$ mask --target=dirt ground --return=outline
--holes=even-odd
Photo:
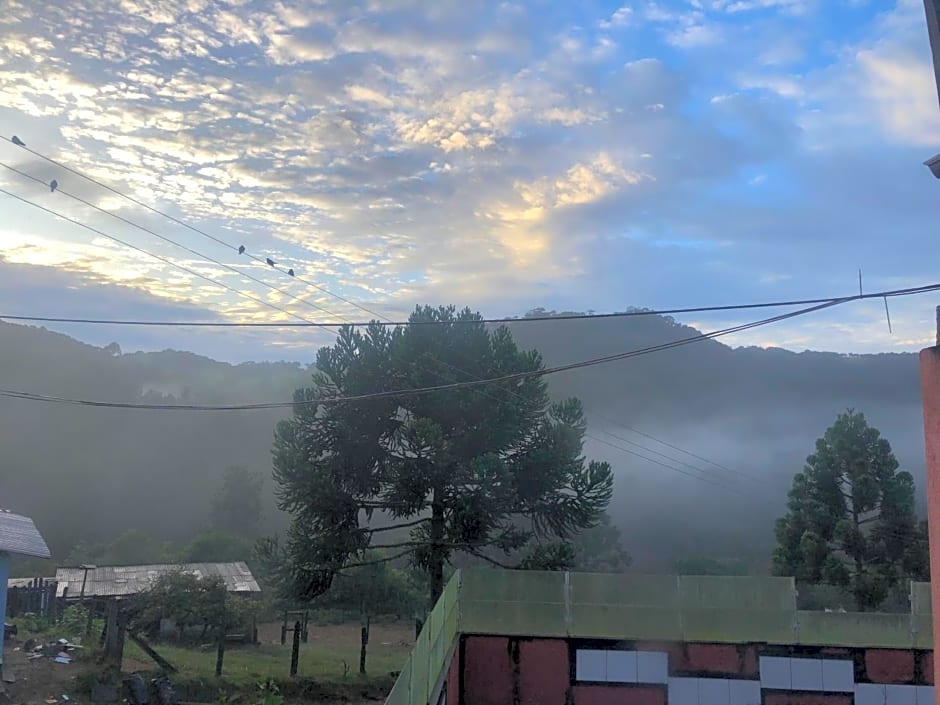
[[[7,702],[16,705],[51,705],[55,703],[80,705],[87,702],[87,698],[76,695],[76,677],[82,673],[85,667],[80,663],[62,664],[56,663],[49,658],[43,658],[30,660],[22,650],[22,642],[13,637],[4,644],[4,658],[3,673],[4,679],[13,677],[14,683],[2,682],[2,690],[7,696],[0,695],[0,703]],[[68,696],[68,701],[62,696]]]
[[[308,643],[351,647],[358,649],[360,641],[360,628],[357,624],[318,625],[311,622],[308,626]],[[373,623],[370,627],[370,645],[405,646],[412,647],[415,641],[413,625],[398,623],[387,624]],[[280,639],[282,623],[265,623],[258,625],[258,638],[261,643],[270,644],[280,644]],[[286,640],[289,645],[292,636],[289,632]]]

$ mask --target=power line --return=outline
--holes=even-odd
[[[209,256],[195,250],[164,236],[157,232],[106,209],[100,207],[63,189],[58,189],[57,182],[54,190],[61,190],[63,194],[93,209],[122,221],[127,224],[137,228],[158,238],[182,249],[197,257],[210,261],[217,265],[235,272],[237,274],[243,274],[242,272],[220,262]],[[691,477],[715,484],[711,478],[707,476],[694,475],[688,472],[628,449],[616,444],[585,434],[590,438],[596,441],[607,445],[621,451],[650,462]],[[1,165],[23,177],[46,186],[45,181],[42,180],[10,165],[0,162]],[[334,294],[314,283],[310,282],[305,282],[369,313],[380,316],[381,315],[365,307],[359,305],[354,302]],[[291,295],[276,287],[274,287],[256,278],[246,274],[246,277],[282,293],[289,296]],[[669,457],[655,451],[639,444],[630,442],[634,446],[665,458],[671,460]],[[471,377],[473,376],[445,362],[441,363],[447,366]],[[219,243],[228,244],[206,233],[203,233],[208,237]],[[335,315],[320,306],[314,306],[317,308],[333,315]],[[693,470],[697,472],[701,472],[701,470],[692,466],[685,464]],[[112,191],[119,194],[115,189],[99,184]],[[395,322],[386,319],[386,324],[395,324]],[[242,254],[245,248],[238,248],[238,253]],[[123,244],[129,244],[115,238],[111,238]],[[289,270],[288,274],[295,277],[293,270]],[[175,221],[184,224],[178,219],[168,216]],[[492,395],[481,389],[485,395],[493,397]],[[312,325],[312,323],[303,323],[300,325]],[[135,199],[129,199],[136,203],[140,203]],[[265,260],[266,263],[271,264],[271,260]],[[267,326],[271,326],[276,324],[262,324]],[[252,257],[260,262],[260,258]],[[23,320],[22,316],[16,319]],[[161,212],[160,215],[168,215]],[[38,205],[30,202],[31,205]],[[234,246],[228,245],[234,249]],[[307,302],[302,300],[303,304]],[[169,261],[165,259],[161,261]],[[299,297],[291,297],[297,299]]]
[[[120,197],[167,219],[222,246],[226,247],[259,263],[270,267],[281,273],[296,279],[324,293],[377,317],[382,317],[377,313],[316,283],[297,275],[292,268],[287,270],[280,267],[271,258],[257,256],[251,252],[243,245],[236,245],[193,225],[171,214],[150,205],[78,170],[39,152],[23,144],[17,144],[11,139],[1,135],[0,138],[23,149],[37,157],[61,168]]]
[[[337,323],[333,322],[311,322],[304,319],[297,322],[252,322],[110,319],[76,317],[0,314],[0,319],[13,321],[103,325],[158,327],[252,328],[323,328],[382,326],[423,326],[427,325],[510,324],[538,322],[627,318],[651,316],[662,316],[686,313],[714,312],[813,305],[838,300],[861,300],[926,293],[936,290],[933,285],[845,297],[839,296],[739,304],[665,309],[652,309],[596,314],[573,314],[482,318],[448,321],[424,321],[392,320],[378,314],[382,320]],[[628,427],[641,435],[648,435]],[[611,423],[622,424],[608,419]]]
[[[334,313],[315,303],[289,292],[228,264],[224,263],[161,234],[156,231],[88,201],[57,186],[56,191],[97,211],[112,217],[140,230],[156,237],[193,255],[255,282],[287,297],[322,312],[345,321],[344,317]],[[17,174],[40,184],[46,185],[45,181],[1,161],[1,166]],[[35,205],[31,200],[25,202]]]
[[[241,291],[222,282],[211,278],[172,260],[134,245],[94,227],[29,200],[18,195],[0,188],[0,193],[4,194],[24,203],[111,240],[131,249],[159,260],[184,272],[246,298],[290,316],[309,323],[305,318],[286,309]]]
[[[407,389],[368,393],[358,395],[284,402],[264,402],[235,405],[182,405],[125,403],[72,399],[12,390],[0,389],[0,396],[30,400],[100,407],[132,409],[202,411],[240,411],[283,408],[294,408],[298,406],[355,402],[375,399],[396,398],[438,392],[474,388],[496,383],[517,382],[530,378],[541,377],[654,353],[731,334],[808,314],[812,312],[844,304],[856,297],[849,297],[773,317],[657,345],[551,367],[515,373],[492,378]],[[940,289],[940,283],[933,288]]]

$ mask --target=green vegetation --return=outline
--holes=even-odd
[[[284,582],[292,593],[310,598],[327,591],[336,573],[349,561],[357,562],[368,548],[385,548],[393,555],[407,556],[428,575],[431,605],[442,592],[445,567],[455,553],[462,552],[499,563],[491,554],[508,554],[536,548],[536,540],[562,541],[598,522],[613,493],[613,477],[609,464],[585,460],[582,454],[586,424],[580,402],[573,398],[551,402],[544,379],[530,374],[544,368],[540,354],[519,349],[507,327],[490,329],[470,310],[423,307],[411,314],[408,327],[341,328],[336,345],[318,351],[313,387],[297,390],[294,400],[312,402],[294,407],[292,419],[278,424],[274,448],[274,473],[280,508],[293,516],[284,547],[270,541],[265,548],[273,563],[282,563]],[[480,389],[455,388],[431,394],[327,403],[332,399],[406,388],[420,388],[511,375],[524,375]],[[396,523],[377,527],[368,521],[381,510]],[[388,540],[387,530],[408,529],[405,540]],[[566,558],[571,550],[560,546],[555,554]],[[538,559],[554,554],[541,548]]]
[[[374,679],[357,674],[358,644],[342,642],[337,644],[301,644],[298,675],[318,681],[339,684],[347,682],[391,684],[390,674],[400,670],[411,649],[411,644],[375,644],[370,651],[370,671],[375,674]],[[257,646],[228,648],[225,653],[223,676],[226,682],[241,685],[251,685],[270,677],[288,677],[290,662],[290,645],[261,644]],[[155,646],[161,655],[179,669],[179,680],[218,682],[215,677],[216,650],[191,648],[170,644],[160,644]],[[154,667],[148,656],[131,642],[125,647],[125,660],[151,671]]]
[[[838,416],[835,422],[816,443],[816,452],[808,457],[804,471],[795,475],[789,495],[788,514],[776,522],[777,548],[774,553],[774,572],[813,584],[824,583],[844,588],[850,592],[858,611],[877,608],[902,580],[916,577],[926,563],[927,542],[914,512],[914,483],[910,473],[898,470],[899,464],[888,441],[868,424],[863,414],[850,411]]]
[[[223,478],[222,486],[212,503],[211,516],[213,528],[218,532],[247,537],[257,536],[262,516],[262,500],[263,476],[242,466],[234,466],[227,469]]]

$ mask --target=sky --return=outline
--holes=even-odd
[[[921,163],[940,150],[940,112],[921,0],[690,0],[574,3],[457,1],[79,0],[63,3],[5,0],[0,23],[0,136],[20,138],[27,146],[202,231],[189,230],[4,140],[0,160],[39,181],[0,167],[0,187],[30,203],[0,193],[0,314],[208,321],[360,321],[375,317],[355,305],[398,320],[420,303],[468,305],[489,316],[520,315],[531,309],[600,312],[855,294],[861,268],[867,292],[938,282],[940,184]],[[933,341],[935,294],[891,302],[891,333],[880,301],[857,303],[729,337],[726,343],[862,353],[917,350]],[[308,362],[329,334],[317,331],[152,329],[48,325],[98,345],[118,340],[123,349],[188,349],[223,360],[286,359]],[[760,313],[679,316],[704,331],[747,322]]]

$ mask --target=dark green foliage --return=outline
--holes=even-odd
[[[223,478],[222,486],[212,503],[211,518],[213,528],[218,531],[250,537],[257,536],[262,513],[262,498],[263,478],[260,473],[253,472],[242,466],[234,466],[227,469]]]
[[[632,563],[631,556],[623,546],[621,532],[612,522],[610,515],[606,512],[601,515],[598,525],[586,529],[572,538],[574,553],[574,569],[587,572],[612,573],[624,572]]]
[[[507,328],[488,330],[470,310],[418,308],[405,328],[392,330],[374,326],[365,330],[341,329],[336,345],[318,352],[314,388],[298,390],[294,400],[328,402],[295,407],[294,418],[278,425],[274,449],[274,472],[280,507],[293,515],[285,546],[287,561],[285,580],[297,593],[312,597],[328,589],[333,576],[346,562],[372,546],[407,554],[429,577],[432,602],[441,593],[445,565],[458,550],[485,558],[492,549],[508,554],[525,549],[534,537],[566,538],[598,521],[612,494],[612,474],[607,463],[586,462],[581,453],[585,424],[580,403],[575,398],[552,403],[540,376],[489,384],[483,389],[455,389],[411,396],[328,403],[330,398],[401,389],[428,387],[539,370],[543,365],[539,353],[519,351]],[[387,541],[367,524],[376,510],[384,511],[409,532],[407,541]],[[268,543],[269,554],[278,547]]]
[[[347,615],[354,615],[358,619],[361,613],[371,616],[393,616],[397,618],[411,618],[423,602],[422,597],[403,570],[390,567],[386,562],[374,562],[346,570],[336,576],[329,591],[317,598],[314,605],[321,608],[341,611]],[[367,555],[366,558],[379,558],[374,555]]]
[[[217,576],[201,578],[189,573],[177,572],[159,576],[149,591],[138,596],[135,600],[134,618],[131,625],[137,629],[147,628],[159,622],[161,618],[171,619],[175,622],[181,634],[188,628],[214,626],[220,624],[226,615],[226,606],[228,594],[223,580]]]
[[[143,530],[132,529],[125,532],[108,544],[97,544],[80,541],[61,563],[66,566],[77,566],[83,564],[108,565],[132,565],[174,562],[176,556],[169,543],[160,541]]]
[[[865,420],[864,414],[850,411],[838,416],[835,422],[816,443],[816,452],[808,457],[804,471],[795,475],[788,499],[788,514],[776,522],[777,547],[773,555],[774,572],[779,575],[793,575],[800,581],[847,587],[851,592],[857,609],[861,611],[878,607],[900,580],[918,575],[925,562],[926,544],[914,512],[914,484],[910,473],[898,470],[898,463],[887,440]]]
[[[250,562],[253,556],[253,544],[243,537],[219,531],[213,531],[198,536],[183,549],[179,556],[179,562],[187,563],[210,562],[235,562],[239,561]]]

